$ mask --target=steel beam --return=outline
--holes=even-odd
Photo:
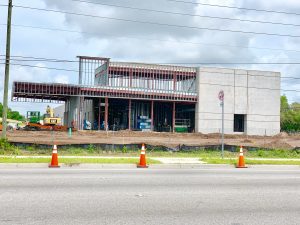
[[[130,132],[131,128],[131,113],[132,101],[133,100],[129,99],[129,103],[128,108],[129,106],[128,115],[128,129]]]
[[[105,128],[103,129],[108,130],[108,97],[106,97],[105,100]]]
[[[172,126],[173,134],[175,131],[175,123],[176,109],[176,104],[174,101],[173,103],[172,118]]]

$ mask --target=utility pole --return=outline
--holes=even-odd
[[[12,5],[12,0],[8,0],[8,7],[7,26],[7,31],[6,46],[6,50],[5,69],[4,87],[3,104],[3,108],[2,121],[3,127],[2,134],[2,138],[6,139],[7,123],[8,103],[8,94],[9,76],[10,56],[10,50],[11,30],[11,25]]]

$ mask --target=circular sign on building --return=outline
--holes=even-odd
[[[225,91],[221,90],[218,95],[218,97],[220,101],[224,101],[224,92]]]

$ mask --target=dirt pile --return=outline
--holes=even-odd
[[[283,140],[279,139],[278,139],[276,140],[275,140],[267,144],[266,145],[267,148],[280,149],[293,149],[293,146],[292,146]]]
[[[221,137],[219,133],[212,134],[190,133],[170,133],[146,132],[128,131],[124,131],[110,132],[100,131],[83,131],[73,132],[72,137],[69,137],[67,132],[33,131],[20,131],[8,132],[8,137],[10,141],[23,143],[44,144],[50,144],[54,142],[58,144],[127,144],[138,144],[143,143],[158,146],[163,146],[172,147],[180,145],[191,146],[220,145],[221,141]],[[300,147],[300,134],[289,135],[285,133],[271,137],[259,136],[233,135],[225,135],[225,145],[233,145],[240,146],[238,145],[266,148],[291,149],[294,147]]]

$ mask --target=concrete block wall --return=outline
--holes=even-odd
[[[222,111],[218,97],[219,90],[223,90],[225,94],[224,106],[225,114],[224,128],[226,134],[235,134],[234,129],[234,114],[245,114],[245,134],[252,135],[277,135],[280,131],[280,73],[274,72],[256,71],[236,69],[212,68],[202,67],[198,69],[197,82],[198,102],[196,106],[196,132],[207,133],[219,133],[221,129],[222,115]]]

